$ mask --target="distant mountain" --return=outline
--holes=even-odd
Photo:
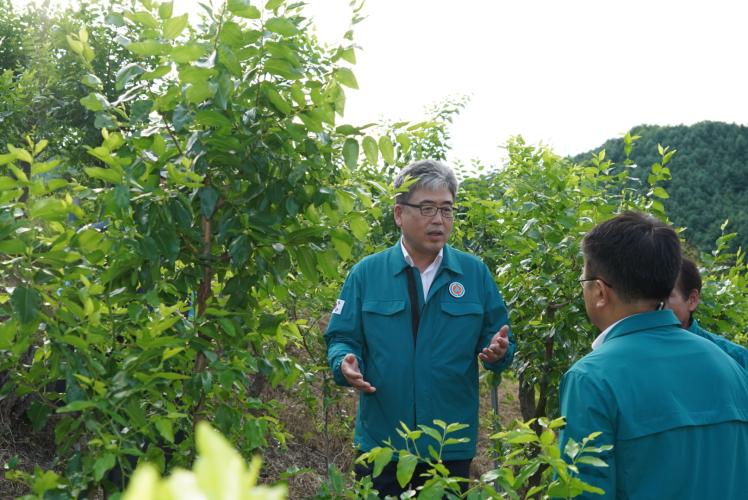
[[[720,227],[726,218],[730,220],[727,231],[739,233],[735,241],[744,248],[748,250],[748,127],[720,122],[702,122],[691,126],[659,126],[643,125],[632,128],[631,134],[642,136],[634,145],[631,158],[638,166],[632,173],[645,181],[653,164],[659,161],[657,145],[668,146],[677,151],[668,165],[673,179],[665,185],[671,197],[664,202],[672,223],[688,229],[684,232],[685,239],[705,251],[713,250],[715,239],[721,234]],[[622,139],[610,139],[594,152],[605,149],[607,158],[621,166],[625,158]],[[579,163],[588,162],[591,151],[572,158]]]

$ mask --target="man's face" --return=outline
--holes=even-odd
[[[691,290],[688,296],[684,296],[680,290],[679,283],[677,282],[666,303],[666,306],[673,311],[676,316],[681,323],[682,327],[686,329],[690,326],[691,319],[691,315],[698,305],[699,301],[699,291],[695,289]]]
[[[433,259],[446,244],[451,233],[453,225],[453,219],[445,218],[439,210],[434,216],[424,216],[418,207],[399,204],[395,206],[394,214],[396,222],[401,229],[405,246],[408,251],[415,260],[422,259]],[[452,194],[447,188],[432,190],[420,188],[411,193],[410,199],[406,202],[410,205],[445,207],[452,207],[454,202]]]

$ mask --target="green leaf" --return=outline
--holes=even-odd
[[[65,202],[62,200],[54,198],[42,198],[35,201],[30,210],[30,217],[51,221],[56,220],[63,220],[66,216],[68,212]]]
[[[195,116],[195,121],[203,126],[220,128],[223,127],[231,127],[232,123],[226,116],[219,112],[211,109],[208,109],[197,112]]]
[[[396,136],[396,141],[400,144],[402,153],[404,155],[406,155],[410,149],[410,139],[407,134],[401,133]]]
[[[22,255],[26,253],[26,247],[25,243],[21,240],[17,239],[8,240],[0,241],[0,255],[4,254],[9,255]]]
[[[343,155],[345,164],[349,169],[353,169],[357,166],[359,151],[359,146],[358,141],[352,138],[348,138],[344,143],[343,148]]]
[[[205,54],[206,48],[196,42],[188,42],[187,44],[180,46],[174,48],[171,53],[173,60],[178,63],[183,64],[189,63],[197,60]]]
[[[163,37],[168,40],[176,39],[187,26],[188,24],[188,14],[184,14],[170,19],[164,22],[163,33]]]
[[[145,11],[138,11],[136,12],[125,12],[124,17],[133,21],[136,23],[151,29],[156,29],[159,27],[159,23],[149,12]]]
[[[324,275],[328,278],[334,278],[339,275],[337,267],[338,263],[337,253],[333,250],[328,250],[324,252],[317,252],[316,254],[317,262]]]
[[[63,407],[58,409],[56,413],[68,413],[86,410],[86,409],[95,408],[96,404],[92,401],[88,400],[77,400],[79,401],[74,401]]]
[[[163,20],[171,18],[173,14],[173,0],[168,2],[164,2],[159,5],[159,17]]]
[[[341,51],[341,58],[348,62],[355,65],[356,61],[355,50],[352,48],[348,48]]]
[[[47,405],[35,399],[27,411],[27,414],[32,424],[33,430],[37,432],[41,430],[45,426],[48,419],[52,412],[52,409]]]
[[[80,99],[80,103],[89,110],[93,112],[102,111],[108,109],[110,105],[106,97],[101,94],[97,93],[90,93],[85,97]]]
[[[105,473],[112,468],[113,468],[116,462],[116,456],[110,453],[106,453],[98,458],[94,463],[93,470],[94,468],[94,477],[97,481],[101,481]]]
[[[362,215],[358,214],[352,214],[349,223],[350,230],[359,241],[364,242],[369,234],[370,229],[370,225]]]
[[[171,48],[171,47],[152,39],[148,39],[143,41],[129,43],[126,47],[127,49],[135,54],[143,56],[155,56],[167,54]]]
[[[115,77],[116,79],[115,88],[118,90],[122,90],[132,79],[145,72],[144,68],[140,65],[136,63],[131,63],[123,67],[117,72]]]
[[[313,283],[319,283],[319,275],[317,270],[315,257],[313,251],[305,247],[299,247],[294,250],[297,260],[300,269],[305,278]]]
[[[214,187],[210,186],[205,187],[200,189],[199,194],[202,214],[206,217],[211,217],[215,210],[218,198],[219,193]]]
[[[236,15],[240,17],[251,19],[258,19],[261,17],[261,13],[259,9],[250,5],[250,0],[228,0],[228,7],[229,11]]]
[[[269,10],[273,10],[283,4],[285,0],[268,0],[265,6],[265,9]]]
[[[263,85],[262,88],[265,95],[271,103],[277,110],[286,115],[291,114],[292,110],[291,106],[272,86],[268,85]]]
[[[365,136],[362,142],[362,146],[366,157],[369,162],[374,165],[378,162],[378,158],[379,152],[376,140],[369,136]]]
[[[39,312],[41,304],[41,296],[38,291],[33,288],[22,286],[15,288],[11,296],[11,305],[16,316],[22,324],[28,324],[35,320]]]
[[[103,85],[101,80],[95,75],[90,73],[85,75],[81,78],[81,83],[90,88],[94,89],[99,90],[103,89]]]
[[[354,74],[351,69],[345,68],[338,68],[335,72],[335,79],[343,85],[353,89],[359,89],[358,84]]]
[[[592,465],[596,467],[608,467],[608,464],[604,462],[604,461],[597,457],[589,456],[580,456],[576,461],[576,463],[580,463]]]
[[[174,443],[174,435],[173,424],[172,420],[167,418],[161,417],[157,417],[155,420],[155,426],[158,431],[164,439],[171,443]]]
[[[386,465],[390,463],[393,454],[393,450],[389,448],[381,448],[376,455],[374,462],[374,466],[373,470],[372,477],[378,477],[381,473],[383,469]]]
[[[31,174],[32,176],[36,175],[40,175],[49,172],[55,168],[61,163],[59,159],[54,159],[56,160],[51,160],[47,162],[33,163],[31,169]]]
[[[379,140],[379,148],[385,161],[390,164],[395,164],[394,146],[389,136],[384,135]]]
[[[285,18],[275,17],[267,20],[265,24],[265,28],[270,31],[279,34],[283,36],[291,36],[297,33],[298,30],[295,24]]]
[[[120,184],[122,181],[122,174],[116,170],[111,168],[91,167],[84,167],[85,173],[90,177],[97,179],[103,180],[112,184]]]
[[[302,75],[301,71],[285,59],[277,58],[272,57],[267,60],[264,65],[264,69],[268,72],[290,80],[294,80],[300,78]]]
[[[14,155],[16,159],[23,161],[30,164],[33,163],[33,158],[30,152],[22,148],[17,148],[8,143],[7,147],[10,153]]]
[[[659,198],[663,199],[667,199],[670,197],[666,190],[662,187],[660,186],[656,186],[653,191],[653,195]]]
[[[148,81],[160,78],[164,76],[169,73],[171,69],[170,65],[164,65],[158,67],[152,71],[145,72],[141,76],[141,80],[145,80]]]
[[[399,484],[403,488],[410,482],[419,459],[414,455],[404,450],[402,450],[399,455],[399,460],[398,460],[396,476]]]

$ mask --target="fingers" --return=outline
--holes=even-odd
[[[508,325],[504,325],[493,337],[489,346],[483,349],[479,354],[479,358],[484,361],[489,363],[493,363],[503,358],[509,346],[509,338],[508,340],[509,329]]]
[[[349,353],[345,357],[341,366],[341,371],[344,377],[352,387],[360,391],[368,393],[373,393],[376,389],[371,384],[364,380],[364,378],[359,369],[357,359],[353,354]]]

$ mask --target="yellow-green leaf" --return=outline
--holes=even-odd
[[[184,13],[186,14],[169,19],[164,22],[163,34],[164,38],[168,40],[172,40],[178,37],[188,24],[188,14]]]

